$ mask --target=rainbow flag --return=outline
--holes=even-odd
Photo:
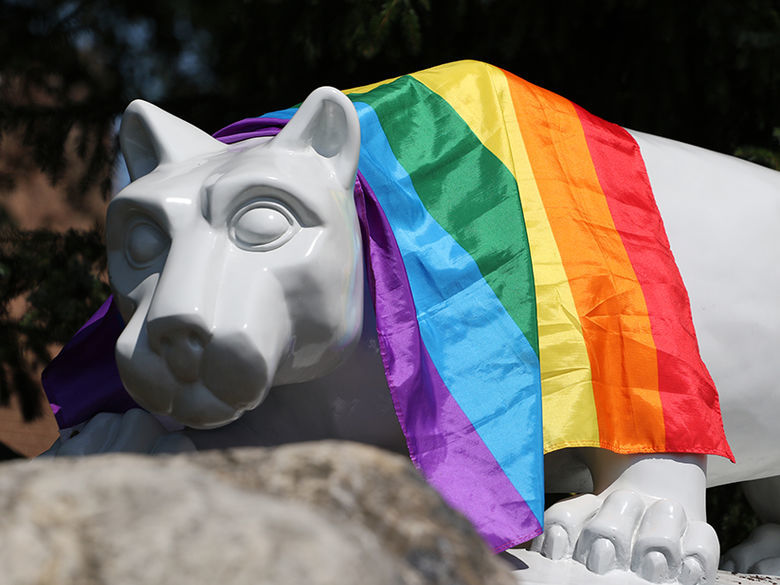
[[[496,552],[526,541],[541,532],[543,509],[543,452],[569,447],[601,447],[622,453],[668,452],[709,453],[733,458],[724,435],[716,389],[700,358],[686,291],[671,253],[638,146],[625,130],[595,117],[566,100],[498,68],[465,60],[347,91],[358,112],[363,137],[355,193],[386,376],[413,461],[450,504],[465,513]],[[214,135],[226,143],[274,133],[296,112],[294,108],[236,122]]]

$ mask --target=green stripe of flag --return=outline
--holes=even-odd
[[[482,144],[466,123],[444,99],[410,76],[405,76],[363,94],[350,94],[350,99],[367,103],[376,111],[394,154],[411,178],[424,206],[433,217],[476,262],[481,273],[538,356],[539,352],[533,275],[528,240],[515,178],[502,162]],[[457,291],[446,291],[448,296]]]

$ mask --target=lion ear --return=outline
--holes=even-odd
[[[340,91],[331,87],[320,87],[309,95],[292,118],[274,140],[274,144],[295,150],[311,149],[326,160],[332,167],[341,185],[348,189],[352,189],[358,164],[360,149],[360,127],[357,113],[351,101]]]
[[[227,147],[201,130],[154,105],[142,100],[135,100],[126,108],[121,124],[119,134],[120,146],[127,165],[131,180],[135,180],[149,173],[161,164],[186,160],[199,155],[224,151]]]

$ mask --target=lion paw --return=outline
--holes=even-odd
[[[180,433],[170,433],[149,413],[140,409],[132,409],[122,414],[108,413],[100,413],[76,429],[57,440],[48,451],[44,452],[41,456],[77,456],[117,452],[152,453],[169,453],[194,451],[195,447],[191,440]]]
[[[682,506],[670,500],[644,497],[631,490],[617,490],[605,495],[584,495],[556,503],[544,513],[545,532],[533,541],[532,549],[553,560],[571,558],[587,567],[592,573],[603,574],[613,570],[630,571],[653,583],[676,581],[684,585],[694,585],[713,579],[716,571],[719,547],[717,537],[711,526],[701,521],[689,521]]]

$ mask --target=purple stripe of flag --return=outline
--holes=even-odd
[[[109,297],[93,316],[79,330],[42,373],[42,382],[60,428],[68,428],[87,420],[99,412],[122,412],[138,407],[122,385],[114,358],[114,346],[125,325],[111,296]]]
[[[235,122],[219,130],[212,136],[225,144],[231,144],[252,138],[276,135],[279,131],[289,120],[281,118],[247,118],[242,120]]]
[[[364,250],[368,250],[368,273],[375,300],[378,335],[387,378],[401,427],[407,439],[411,457],[426,478],[452,506],[464,513],[495,551],[501,551],[532,538],[542,531],[535,516],[505,474],[441,379],[421,339],[413,299],[400,252],[386,218],[373,192],[363,176],[359,172],[355,196],[363,234]]]

